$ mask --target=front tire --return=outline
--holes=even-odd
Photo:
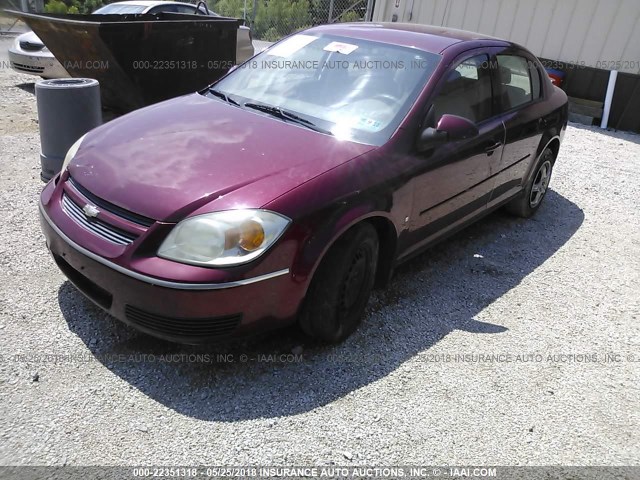
[[[358,326],[361,321],[373,287],[377,265],[379,244],[377,233],[372,225],[365,222],[352,227],[332,246],[318,268],[308,290],[298,322],[302,330],[309,336],[322,342],[337,343],[348,337]]]
[[[506,210],[515,215],[524,218],[528,218],[535,214],[542,203],[548,188],[555,160],[554,152],[550,148],[546,148],[540,157],[534,169],[534,173],[521,194],[505,206]]]

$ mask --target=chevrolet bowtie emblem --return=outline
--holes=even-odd
[[[90,204],[86,204],[82,209],[82,210],[87,217],[93,218],[97,217],[97,215],[101,212],[95,206]]]

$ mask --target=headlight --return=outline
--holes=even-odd
[[[85,134],[76,141],[68,150],[63,162],[61,170],[63,172],[65,171],[71,161],[75,156],[82,142],[86,135]]]
[[[256,258],[266,251],[284,232],[291,220],[279,214],[264,210],[231,210],[200,215],[185,219],[175,226],[158,250],[158,256],[183,263],[207,266],[228,266],[246,263]]]

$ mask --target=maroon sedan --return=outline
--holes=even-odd
[[[543,201],[567,122],[567,97],[550,83],[540,62],[522,46],[472,33],[415,25],[387,24],[338,24],[314,28],[288,37],[252,59],[204,91],[143,108],[91,131],[70,149],[61,173],[43,189],[40,211],[47,244],[63,273],[91,300],[117,318],[149,334],[183,343],[199,343],[297,322],[307,334],[324,341],[340,341],[353,332],[362,318],[373,284],[384,285],[395,266],[502,205],[524,218],[534,214]]]

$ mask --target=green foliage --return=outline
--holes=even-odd
[[[349,11],[344,13],[339,16],[336,21],[341,22],[357,22],[362,20],[362,16],[356,12],[352,10]]]
[[[254,35],[265,40],[274,41],[280,38],[304,27],[311,23],[310,8],[309,0],[266,0],[258,5],[256,17],[253,23]]]
[[[45,13],[64,14],[68,13],[68,7],[63,1],[59,0],[51,0],[46,4],[44,9]]]
[[[220,0],[210,7],[216,12],[221,15],[229,17],[243,18],[243,14],[245,2],[244,0]],[[253,0],[247,0],[247,14],[248,18],[252,13],[253,5]]]
[[[253,18],[254,12],[254,0],[246,0],[246,18],[251,27],[254,38],[271,41],[275,41],[288,34],[313,24],[312,15],[315,0],[255,0],[255,18]],[[221,15],[239,18],[244,18],[245,0],[209,0],[212,9]]]
[[[80,13],[89,14],[108,3],[112,3],[112,1],[108,1],[104,2],[101,0],[73,0],[82,5],[79,9]]]
[[[45,13],[74,14],[89,14],[104,5],[103,0],[48,0],[45,5],[44,9]]]
[[[334,0],[331,15],[333,22],[347,22],[362,21],[366,8],[367,0]],[[314,25],[327,23],[328,21],[331,0],[313,0],[311,7],[312,20]]]

